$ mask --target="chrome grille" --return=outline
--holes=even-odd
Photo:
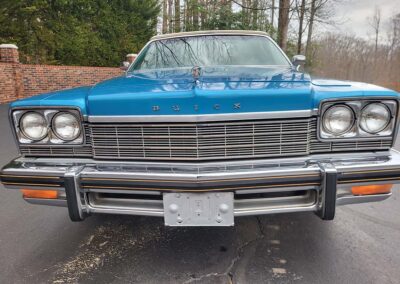
[[[91,124],[91,132],[92,146],[94,157],[99,158],[153,159],[167,159],[196,160],[230,158],[264,157],[296,155],[303,155],[308,153],[308,147],[310,136],[310,120],[305,118],[300,120],[260,121],[213,123],[176,124],[152,124],[130,125],[121,124],[117,125],[99,124]]]
[[[229,122],[154,124],[86,124],[84,128],[85,132],[85,144],[81,146],[70,147],[66,146],[52,146],[20,145],[22,155],[31,156],[90,157],[101,159],[163,160],[214,160],[248,158],[286,157],[322,153],[371,150],[385,150],[391,148],[392,140],[359,141],[355,142],[322,142],[317,139],[317,118],[305,118],[304,119],[266,120]]]

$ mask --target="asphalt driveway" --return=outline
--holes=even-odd
[[[164,227],[162,219],[146,217],[114,216],[93,216],[80,223],[70,223],[66,209],[31,205],[24,202],[17,191],[4,190],[0,185],[0,283],[206,283],[400,283],[400,188],[396,188],[392,198],[384,202],[350,206],[338,208],[335,220],[331,222],[323,222],[312,213],[272,215],[260,217],[237,218],[235,228],[194,228],[176,229]],[[16,156],[16,150],[9,128],[6,105],[0,105],[0,166]]]

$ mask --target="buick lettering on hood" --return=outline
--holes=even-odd
[[[266,33],[251,31],[205,31],[162,35],[152,38],[123,76],[108,80],[91,87],[83,87],[40,95],[13,102],[10,106],[9,117],[20,155],[2,168],[0,178],[5,188],[21,190],[24,198],[28,203],[66,207],[71,221],[81,221],[93,214],[119,214],[163,217],[166,226],[233,226],[235,219],[242,216],[282,213],[313,212],[323,220],[333,220],[337,206],[385,200],[391,196],[392,185],[400,182],[400,154],[393,148],[398,132],[399,94],[395,91],[364,83],[312,78],[301,70],[306,57],[297,54],[291,61]]]

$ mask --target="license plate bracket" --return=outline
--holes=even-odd
[[[232,192],[215,192],[213,193],[163,193],[164,216],[165,224],[167,226],[234,226],[234,211],[233,204],[234,196]]]

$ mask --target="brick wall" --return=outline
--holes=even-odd
[[[98,67],[72,66],[40,65],[19,64],[18,48],[15,45],[3,44],[0,47],[0,103],[4,103],[42,93],[81,86],[93,85],[98,82],[121,75],[123,72],[120,68]]]

